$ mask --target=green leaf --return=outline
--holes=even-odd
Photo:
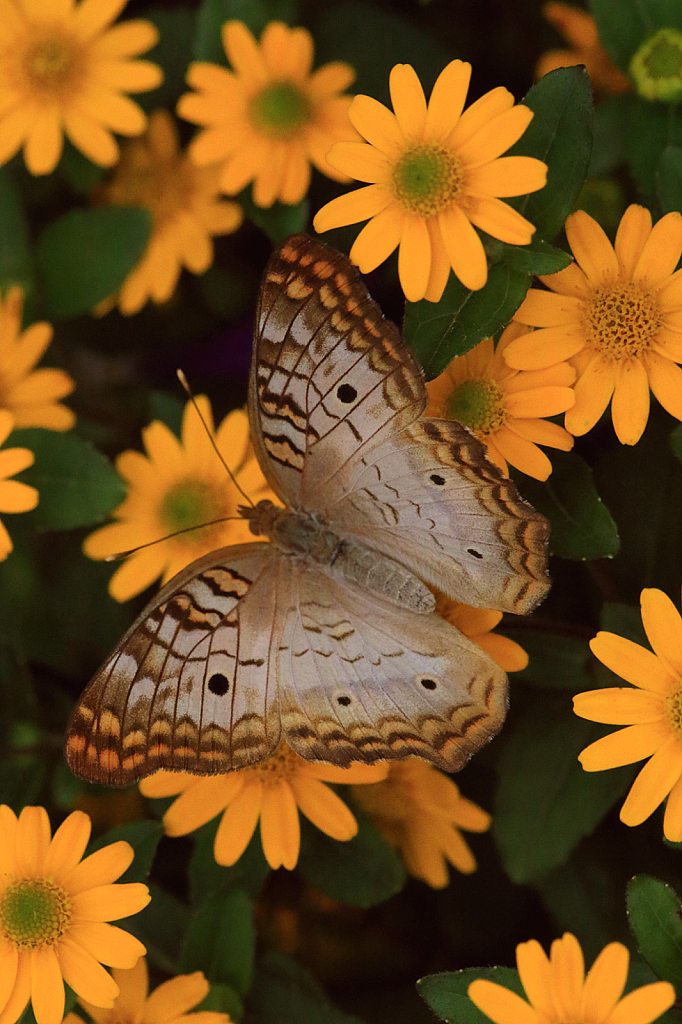
[[[671,983],[678,992],[682,992],[682,921],[680,917],[680,897],[669,885],[657,879],[644,875],[638,875],[627,884],[626,897],[629,925],[637,941],[640,952],[658,977]]]
[[[358,834],[348,842],[336,841],[304,821],[298,867],[308,883],[330,898],[353,906],[370,907],[388,899],[402,888],[405,882],[406,872],[396,852],[369,822],[356,813],[359,827]]]
[[[90,313],[99,302],[116,292],[129,272],[139,261],[146,247],[151,228],[151,215],[149,210],[136,207],[105,207],[87,210],[74,209],[46,226],[38,242],[37,259],[49,314],[53,317],[71,317]]]
[[[666,213],[672,211],[682,211],[682,146],[667,146],[661,155],[657,169],[657,190],[662,209]]]
[[[667,147],[678,147],[682,145],[682,113],[677,105],[650,102],[635,95],[631,100],[630,112],[625,139],[627,159],[638,186],[644,197],[651,202],[656,200],[659,183],[658,170],[662,154]]]
[[[296,205],[288,205],[277,202],[268,208],[258,207],[251,198],[251,186],[238,195],[237,199],[244,208],[245,215],[268,236],[273,245],[277,245],[290,235],[305,230],[309,219],[309,200],[306,198]]]
[[[39,501],[36,509],[24,514],[26,522],[30,522],[36,530],[62,530],[99,522],[124,499],[126,491],[124,484],[109,461],[90,443],[83,440],[75,433],[64,433],[36,427],[19,429],[12,432],[7,443],[10,447],[19,446],[29,448],[35,455],[35,463],[16,478],[39,489]]]
[[[119,841],[124,841],[132,845],[135,855],[134,860],[130,866],[116,882],[144,882],[148,878],[159,841],[165,832],[163,826],[159,821],[141,820],[127,823],[112,829],[89,844],[87,851],[87,855]]]
[[[308,972],[283,953],[270,952],[263,957],[256,971],[253,984],[246,1000],[246,1014],[242,1024],[302,1024],[306,1022],[313,1024],[361,1024],[358,1018],[346,1014],[333,1006],[317,983]]]
[[[622,882],[608,869],[612,866],[608,857],[603,862],[590,857],[583,845],[570,860],[541,878],[533,880],[533,886],[539,893],[554,922],[557,936],[567,930],[579,937],[586,962],[591,963],[607,943],[613,939],[615,929],[621,927]]]
[[[590,8],[597,24],[600,41],[610,55],[623,71],[627,72],[632,58],[643,42],[658,29],[663,27],[682,28],[682,10],[678,0],[590,0]]]
[[[159,32],[159,40],[153,48],[144,54],[144,59],[160,65],[164,75],[162,83],[155,89],[135,95],[135,100],[148,113],[162,107],[173,109],[179,96],[188,89],[185,76],[192,57],[193,42],[196,37],[198,13],[183,6],[168,8],[154,6],[142,12],[144,17],[153,23]]]
[[[507,263],[498,263],[489,268],[488,281],[484,288],[478,291],[467,290],[454,275],[450,276],[441,300],[437,304],[424,300],[414,303],[406,302],[403,329],[405,340],[420,363],[428,381],[438,376],[455,356],[464,354],[482,340],[494,334],[509,322],[523,300],[530,285],[530,274],[513,269]]]
[[[298,3],[294,0],[204,0],[199,9],[193,47],[194,60],[211,62],[223,65],[227,63],[221,36],[221,28],[227,20],[241,20],[259,38],[265,25],[270,21],[278,20],[293,26],[297,21]]]
[[[227,985],[219,984],[212,984],[208,994],[202,1002],[192,1009],[192,1013],[204,1011],[227,1013],[232,1021],[239,1022],[243,1016],[244,1012],[243,1001],[235,990]]]
[[[105,169],[93,163],[66,138],[64,148],[58,167],[58,171],[74,192],[80,195],[88,195],[104,177],[106,173]]]
[[[542,238],[551,239],[561,230],[586,177],[592,145],[592,96],[589,78],[584,67],[560,68],[546,75],[532,87],[521,102],[535,112],[533,119],[521,138],[506,154],[532,156],[542,160],[548,165],[547,185],[542,189],[512,203],[535,227]]]
[[[516,970],[506,967],[493,967],[489,968],[472,968],[455,972],[444,972],[424,977],[417,981],[417,991],[435,1015],[450,1024],[489,1024],[489,1017],[481,1011],[472,1003],[467,994],[469,985],[476,979],[483,978],[513,991],[525,999],[525,993]]]
[[[615,556],[620,545],[617,526],[596,490],[591,469],[576,453],[552,452],[553,471],[548,480],[543,482],[513,474],[516,483],[525,498],[549,520],[551,528],[549,546],[551,554],[568,559],[584,560]]]
[[[187,929],[189,917],[186,905],[176,896],[152,882],[148,882],[151,901],[140,913],[126,920],[125,927],[143,942],[147,949],[147,959],[149,964],[168,974],[176,974],[181,941]]]
[[[243,996],[249,989],[252,981],[256,936],[253,918],[253,902],[242,888],[235,887],[220,895],[212,893],[191,913],[189,924],[183,940],[178,971],[183,974],[202,969],[208,981],[227,985]]]
[[[588,176],[599,178],[612,174],[625,160],[625,142],[626,127],[632,100],[629,94],[606,97],[595,106],[593,116],[593,144],[588,172]]]
[[[499,777],[492,828],[507,874],[517,883],[529,882],[568,860],[572,851],[584,836],[589,835],[630,784],[632,772],[585,772],[578,761],[578,753],[604,733],[604,728],[579,718],[571,713],[567,697],[552,701],[548,692],[542,704],[536,702],[505,728],[498,765]]]
[[[0,171],[0,289],[5,290],[9,285],[18,284],[26,291],[32,288],[34,275],[29,239],[29,225],[20,192],[8,168],[2,167]]]
[[[505,246],[503,258],[504,262],[515,270],[537,275],[555,273],[563,269],[573,261],[570,254],[554,247],[535,235],[529,246],[517,246],[509,245]]]
[[[234,866],[228,867],[217,864],[214,855],[214,841],[222,816],[221,814],[195,833],[195,847],[190,861],[189,872],[190,900],[194,904],[199,904],[214,894],[223,893],[237,886],[241,887],[254,899],[258,897],[264,882],[271,870],[263,854],[259,830],[256,829],[245,851]]]
[[[529,656],[529,663],[526,669],[513,675],[518,678],[538,686],[554,689],[565,689],[575,692],[585,685],[587,671],[593,660],[587,641],[542,629],[518,627],[507,627],[505,623],[503,633],[521,645]]]

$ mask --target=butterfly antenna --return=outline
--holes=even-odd
[[[182,386],[186,392],[196,411],[211,443],[215,451],[234,485],[241,495],[244,497],[251,507],[255,507],[255,504],[251,498],[243,489],[240,485],[235,476],[227,464],[217,445],[212,432],[209,427],[204,418],[193,393],[190,388],[184,372],[180,369],[176,369],[176,374]]]
[[[222,517],[212,521],[191,526],[174,532],[168,535],[140,545],[129,550],[108,555],[103,560],[106,562],[111,562],[123,559],[139,551],[192,531],[219,524],[228,521],[243,521],[243,517],[239,516],[232,516],[228,517]]]

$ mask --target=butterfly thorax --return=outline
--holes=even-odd
[[[238,511],[248,520],[251,531],[257,536],[267,536],[273,545],[286,554],[312,560],[348,581],[369,590],[390,603],[422,614],[432,612],[435,607],[435,600],[432,593],[420,579],[397,561],[371,548],[358,538],[339,535],[318,517],[306,511],[282,508],[265,499],[253,507],[241,506]]]

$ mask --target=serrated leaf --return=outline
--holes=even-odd
[[[270,952],[263,957],[256,971],[253,984],[246,1000],[246,1011],[243,1024],[302,1024],[306,1022],[317,1024],[361,1024],[358,1018],[345,1013],[333,1006],[312,976],[289,957],[282,953]]]
[[[211,893],[192,912],[182,945],[178,973],[187,973],[201,969],[209,981],[227,985],[243,996],[248,990],[252,981],[256,936],[253,918],[253,903],[244,890],[236,887],[220,894]]]
[[[680,917],[680,898],[673,888],[661,880],[644,875],[638,875],[627,884],[626,897],[629,925],[637,941],[640,952],[658,977],[671,983],[678,992],[682,992],[682,921]]]
[[[584,67],[570,67],[552,71],[531,88],[521,102],[535,112],[533,119],[521,138],[506,154],[532,156],[544,161],[548,167],[547,183],[544,188],[518,200],[510,201],[535,227],[541,238],[551,239],[561,230],[586,177],[592,146],[592,96],[589,78]]]
[[[37,507],[24,515],[36,530],[63,530],[99,522],[124,499],[126,492],[125,486],[108,459],[91,444],[72,432],[66,433],[36,427],[14,430],[6,445],[26,447],[34,453],[35,461],[33,465],[18,475],[17,479],[37,488],[40,493]]]
[[[549,549],[552,554],[567,559],[586,560],[613,556],[618,553],[620,545],[617,527],[596,489],[590,467],[576,453],[552,452],[552,473],[547,481],[541,482],[529,477],[514,476],[520,491],[538,511],[545,515],[550,523]]]
[[[338,842],[303,821],[301,848],[298,867],[308,883],[328,897],[353,906],[370,907],[388,899],[403,887],[406,877],[406,872],[396,852],[368,821],[356,814],[359,828],[356,836],[348,842]]]
[[[472,981],[482,978],[509,989],[525,999],[525,994],[517,971],[507,967],[493,967],[491,968],[472,968],[455,972],[444,972],[423,977],[417,981],[417,991],[435,1015],[448,1024],[489,1024],[490,1018],[476,1007],[468,997],[468,988]]]
[[[672,211],[682,211],[682,146],[667,146],[663,151],[660,157],[657,169],[657,192],[662,208],[665,213]]]
[[[89,210],[74,209],[47,226],[38,241],[37,261],[49,315],[53,317],[71,317],[90,313],[98,303],[118,290],[127,275],[141,258],[147,244],[151,228],[151,213],[139,207],[103,207]]]
[[[437,304],[424,300],[414,303],[406,302],[403,329],[405,340],[420,363],[428,381],[438,376],[455,356],[464,354],[485,338],[494,334],[509,322],[525,297],[531,282],[530,274],[512,269],[507,263],[498,263],[490,267],[486,286],[477,292],[467,289],[451,274],[441,299]]]
[[[567,266],[573,261],[570,254],[549,244],[539,237],[534,236],[529,246],[519,246],[507,245],[504,250],[503,261],[516,270],[535,275],[556,273]]]
[[[632,772],[585,772],[578,761],[578,754],[606,730],[572,714],[568,697],[551,702],[548,695],[542,704],[535,703],[505,729],[498,766],[499,783],[496,795],[492,829],[505,868],[512,881],[523,883],[539,877],[566,861],[580,840],[591,832],[631,783]]]

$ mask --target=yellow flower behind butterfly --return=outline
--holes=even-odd
[[[513,319],[539,329],[516,337],[503,354],[510,368],[537,372],[569,359],[578,372],[574,405],[568,409],[564,425],[575,436],[583,435],[595,425],[610,404],[615,433],[622,444],[633,445],[640,439],[648,420],[651,390],[670,415],[682,420],[682,346],[682,270],[674,271],[682,254],[682,213],[668,213],[653,226],[650,211],[633,203],[624,213],[613,246],[599,224],[582,210],[566,218],[566,235],[576,261],[559,273],[539,277],[549,290],[531,288]]]
[[[187,773],[158,772],[140,783],[140,790],[145,796],[158,798],[179,795],[162,819],[169,836],[184,835],[202,826],[218,815],[222,815],[214,843],[214,855],[218,864],[232,865],[241,857],[259,823],[263,852],[270,867],[293,870],[298,860],[300,845],[299,811],[324,833],[339,841],[349,841],[357,834],[358,825],[347,804],[324,783],[366,783],[379,781],[387,776],[388,764],[368,765],[355,764],[345,768],[304,761],[283,742],[273,755],[257,765],[221,775],[201,778]]]
[[[31,510],[37,506],[39,496],[37,489],[20,481],[11,480],[10,477],[32,465],[34,461],[33,451],[23,448],[0,449],[0,513],[17,513]],[[0,408],[0,446],[4,443],[14,427],[14,420],[12,414],[6,410]],[[12,541],[5,526],[0,521],[0,561],[5,559],[13,549]]]
[[[158,33],[152,22],[132,19],[111,27],[128,0],[38,0],[2,0],[0,7],[0,165],[6,162],[23,146],[26,165],[34,176],[52,172],[61,158],[64,135],[90,160],[105,167],[114,165],[120,153],[112,132],[130,136],[143,132],[147,123],[142,109],[125,94],[157,88],[163,77],[161,69],[150,61],[134,59],[158,42]]]
[[[546,480],[552,471],[551,461],[540,448],[540,444],[568,451],[573,447],[573,438],[564,428],[543,418],[567,411],[575,400],[571,385],[575,380],[575,370],[566,362],[534,372],[520,372],[511,369],[505,362],[504,353],[508,345],[528,328],[512,323],[503,333],[496,348],[492,338],[485,339],[463,356],[455,357],[441,374],[427,384],[429,402],[425,415],[458,420],[471,429],[486,446],[488,457],[508,475],[508,464],[540,480]]]
[[[369,185],[332,200],[318,211],[312,225],[319,232],[369,219],[351,248],[350,257],[363,273],[371,272],[399,246],[398,266],[401,286],[409,301],[441,299],[451,269],[466,288],[481,289],[487,281],[487,258],[476,227],[509,244],[527,245],[536,228],[501,199],[533,192],[545,186],[547,167],[541,160],[524,156],[501,156],[523,135],[534,114],[522,105],[515,106],[512,94],[502,86],[492,90],[464,110],[472,65],[455,59],[440,73],[427,104],[418,76],[411,66],[403,63],[392,68],[389,81],[393,112],[371,97],[356,95],[350,109],[350,120],[367,142],[337,142],[326,158],[337,170]]]
[[[166,110],[158,110],[150,116],[147,132],[143,137],[127,142],[112,178],[97,190],[95,199],[104,205],[139,206],[148,209],[152,216],[151,234],[142,258],[125,279],[117,295],[101,304],[103,312],[116,303],[123,314],[135,314],[150,299],[157,303],[167,302],[173,294],[183,266],[196,275],[205,272],[214,261],[212,236],[235,232],[244,218],[241,209],[236,203],[219,199],[219,168],[215,165],[198,169],[179,148],[178,132],[172,117]]]
[[[454,782],[444,773],[419,758],[409,758],[404,761],[390,763],[386,779],[373,784],[353,787],[353,798],[368,815],[387,841],[398,850],[410,874],[424,881],[433,888],[444,888],[448,883],[448,863],[464,874],[476,870],[476,861],[461,832],[484,832],[490,827],[491,818],[487,812],[463,796]],[[506,671],[520,671],[528,665],[528,656],[518,643],[493,632],[502,617],[502,612],[472,607],[451,599],[436,591],[436,612],[482,648]]]
[[[233,483],[215,450],[192,402],[188,401],[184,410],[181,440],[164,424],[156,420],[142,431],[146,455],[131,450],[123,452],[116,460],[117,470],[128,486],[127,498],[112,514],[117,521],[103,526],[87,537],[84,543],[84,552],[91,558],[100,559],[158,541],[130,555],[111,577],[109,591],[116,600],[124,601],[147,589],[160,575],[164,583],[196,558],[223,546],[255,540],[247,521],[238,516],[236,508],[246,500]],[[244,491],[255,503],[264,498],[277,500],[269,488],[251,448],[247,415],[242,409],[231,412],[214,432],[210,401],[204,396],[197,396],[197,404],[223,458]]]
[[[104,1010],[83,999],[78,1000],[95,1024],[230,1024],[230,1018],[226,1013],[211,1011],[191,1012],[208,994],[211,987],[201,971],[174,977],[162,983],[150,994],[146,959],[142,956],[132,969],[113,969],[113,978],[121,991],[112,1008]],[[69,1013],[64,1020],[64,1024],[82,1024],[82,1018],[75,1013]]]
[[[594,772],[625,765],[649,758],[635,780],[620,812],[621,821],[630,826],[641,825],[667,797],[663,826],[665,838],[673,842],[682,842],[682,617],[668,596],[658,589],[650,588],[641,592],[641,611],[644,628],[653,652],[611,632],[599,632],[590,644],[593,654],[609,668],[631,685],[623,688],[603,688],[578,694],[574,698],[574,713],[585,719],[625,727],[594,742],[582,751],[579,758],[584,770]]]
[[[57,368],[34,368],[52,341],[53,327],[45,321],[33,323],[22,331],[24,295],[20,287],[11,287],[4,298],[0,297],[0,408],[11,410],[16,427],[37,426],[59,431],[71,429],[75,422],[75,414],[59,401],[74,390],[74,381],[65,371]]]
[[[114,884],[133,862],[134,852],[129,843],[119,840],[82,859],[90,836],[90,819],[81,811],[73,811],[52,836],[48,815],[43,807],[24,807],[18,818],[7,805],[0,806],[0,1024],[16,1024],[30,1000],[37,1024],[61,1024],[64,1013],[66,982],[78,996],[101,1008],[111,1008],[119,992],[118,985],[102,965],[131,969],[145,952],[145,946],[130,933],[108,923],[140,912],[150,901],[147,885],[139,883]]]
[[[569,932],[553,941],[548,959],[539,942],[533,939],[516,946],[517,967],[528,1001],[510,989],[488,979],[478,978],[469,985],[468,994],[475,1006],[496,1024],[651,1024],[675,1002],[675,989],[668,981],[659,981],[637,988],[622,996],[627,980],[630,953],[623,944],[614,941],[603,948],[586,975],[583,954],[577,939]]]
[[[326,154],[334,141],[358,139],[347,115],[351,97],[342,94],[355,78],[353,68],[342,62],[332,62],[312,71],[314,49],[312,36],[305,28],[290,28],[278,21],[268,22],[258,44],[247,26],[239,21],[227,21],[222,28],[223,43],[232,71],[210,63],[195,63],[190,66],[186,81],[196,91],[182,96],[177,107],[180,117],[204,127],[189,146],[189,155],[198,166],[221,162],[220,186],[226,194],[236,194],[253,181],[253,203],[268,208],[277,200],[291,205],[299,202],[308,191],[312,164],[329,177],[342,181],[349,180],[326,161]]]

